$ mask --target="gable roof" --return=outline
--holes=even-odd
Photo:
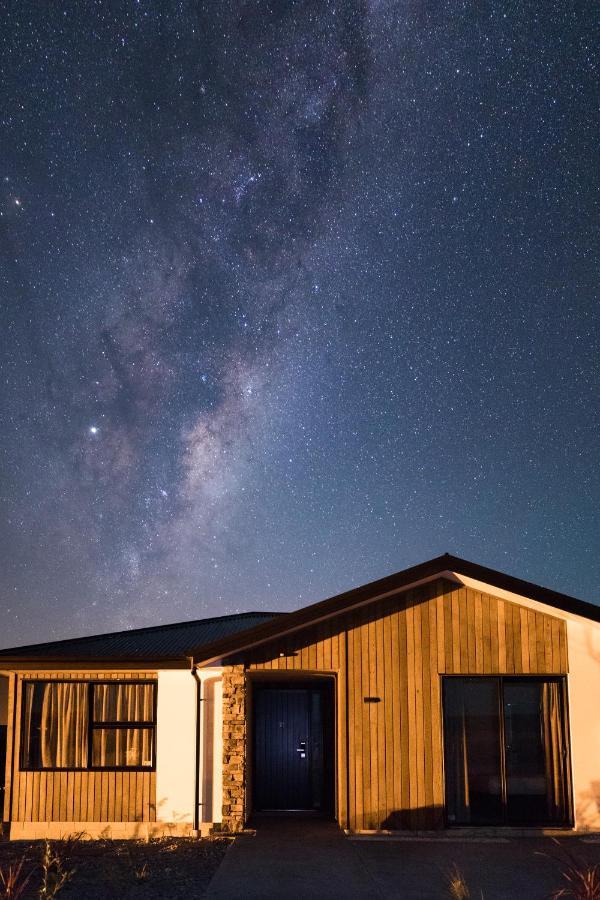
[[[247,612],[244,613],[104,634],[23,646],[0,650],[0,662],[11,659],[28,660],[100,660],[104,661],[167,660],[181,659],[192,654],[194,649],[251,628],[282,614],[271,612]]]
[[[600,622],[600,606],[543,587],[449,554],[445,554],[386,577],[265,622],[242,634],[217,640],[212,645],[194,649],[194,660],[204,665],[228,656],[247,648],[256,646],[278,636],[298,630],[315,622],[330,618],[351,609],[387,595],[446,574],[450,576],[454,573],[485,583],[491,587],[532,599],[562,611]]]
[[[252,646],[256,646],[280,635],[296,631],[317,621],[329,618],[388,594],[411,588],[418,583],[454,573],[485,583],[491,587],[537,601],[562,611],[600,622],[600,606],[589,603],[448,554],[440,556],[386,577],[289,613],[251,612],[51,642],[0,650],[0,667],[3,661],[69,661],[92,662],[179,661],[192,656],[196,662],[204,665]]]

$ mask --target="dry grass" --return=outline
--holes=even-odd
[[[563,880],[564,884],[552,892],[550,900],[600,900],[600,864],[593,864],[578,856],[559,842],[556,838],[552,841],[558,848],[555,853],[545,853],[541,854],[558,863],[560,867],[560,874]]]
[[[28,872],[23,871],[26,860],[25,854],[18,861],[10,863],[5,866],[0,866],[0,896],[6,900],[18,900],[25,892],[34,872],[33,869]]]
[[[446,874],[446,880],[447,894],[450,900],[469,900],[470,896],[469,887],[463,874],[455,862],[450,870]]]
[[[39,894],[40,900],[53,900],[58,894],[73,877],[76,871],[75,867],[70,867],[66,861],[66,857],[63,847],[63,855],[59,854],[51,843],[45,840],[41,864],[42,876]],[[73,838],[65,842],[67,850],[72,852]]]

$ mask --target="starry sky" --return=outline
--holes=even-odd
[[[598,167],[593,4],[390,0],[319,2],[108,0],[45,3],[8,0],[0,40],[3,90],[0,99],[0,642],[3,646],[249,610],[289,610],[448,551],[588,600],[600,599],[600,479],[598,461],[600,314],[597,298]]]

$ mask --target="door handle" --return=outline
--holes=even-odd
[[[306,741],[298,741],[299,745],[296,749],[296,752],[300,754],[300,758],[302,759],[306,758]]]

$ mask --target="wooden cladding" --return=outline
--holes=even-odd
[[[293,672],[334,673],[337,677],[337,806],[339,823],[353,830],[397,829],[401,828],[424,829],[442,827],[444,803],[441,674],[559,674],[567,673],[566,626],[564,620],[443,580],[437,580],[410,591],[369,604],[237,656],[226,662],[244,663],[251,672]]]
[[[22,682],[28,680],[86,680],[117,681],[153,679],[157,673],[119,673],[24,672],[17,677],[16,706],[14,720],[15,725],[14,756],[12,760],[12,780],[10,820],[18,822],[156,822],[156,772],[150,771],[21,771],[19,767],[19,753],[21,722]]]

